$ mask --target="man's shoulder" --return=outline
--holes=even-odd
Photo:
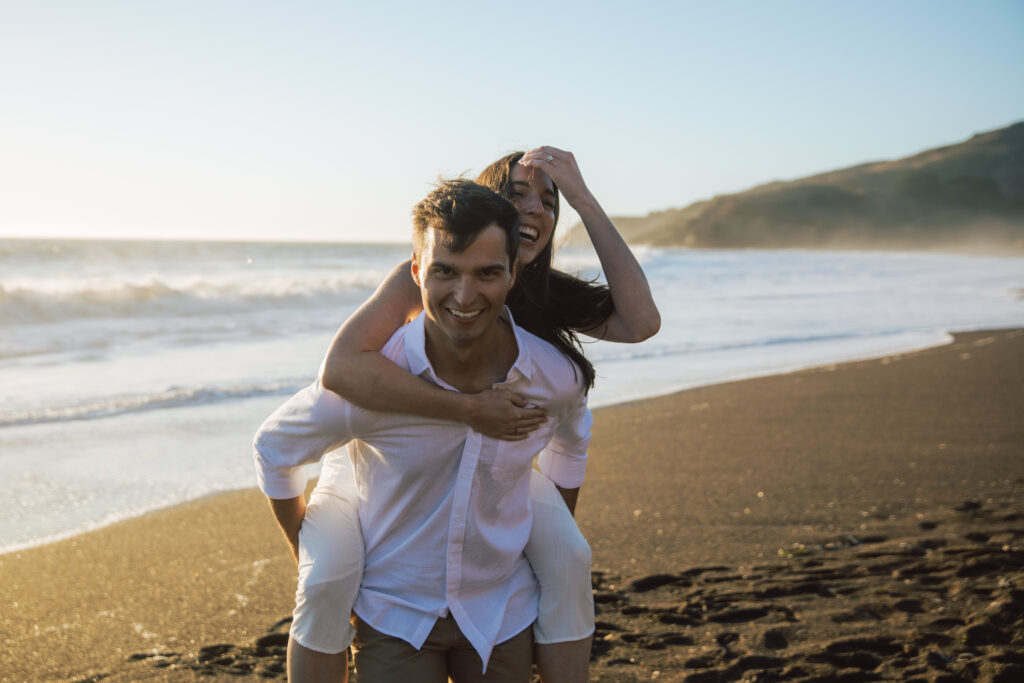
[[[519,341],[527,348],[534,381],[538,381],[538,374],[545,379],[547,383],[560,388],[566,393],[575,395],[584,392],[582,372],[575,362],[563,353],[558,347],[521,327],[516,326]]]

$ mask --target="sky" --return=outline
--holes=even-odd
[[[409,241],[410,210],[440,176],[474,174],[506,152],[546,144],[573,151],[591,190],[610,215],[641,215],[761,184],[873,160],[897,158],[1024,120],[1024,2],[987,0],[972,2],[921,1],[637,2],[390,2],[219,0],[32,0],[0,0],[0,236],[101,238],[362,241]],[[566,230],[577,218],[568,209],[559,224]]]

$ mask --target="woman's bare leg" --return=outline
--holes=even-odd
[[[339,476],[337,485],[329,491],[317,489],[311,497],[299,534],[299,575],[287,654],[288,679],[294,683],[314,682],[345,683],[348,678],[348,648],[354,634],[350,618],[363,572],[364,548],[358,518],[358,506],[353,477],[346,483]]]
[[[553,483],[537,471],[531,474],[530,493],[534,516],[530,538],[525,551],[540,585],[540,601],[535,629],[535,660],[543,683],[586,683],[588,676],[594,620],[594,612],[591,581],[591,549],[581,534],[564,501]]]

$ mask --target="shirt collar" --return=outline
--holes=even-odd
[[[438,377],[426,354],[425,347],[425,310],[408,324],[405,333],[405,348],[406,358],[410,371],[417,375],[428,374],[432,381],[447,388],[454,388]],[[510,369],[504,382],[498,384],[507,384],[522,377],[528,380],[532,379],[532,366],[529,346],[525,344],[522,331],[516,324],[508,307],[504,306],[500,316],[510,324],[518,351],[516,359]]]

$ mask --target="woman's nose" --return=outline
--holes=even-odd
[[[533,193],[522,198],[520,201],[521,212],[529,214],[535,214],[540,213],[542,204],[539,197]]]

